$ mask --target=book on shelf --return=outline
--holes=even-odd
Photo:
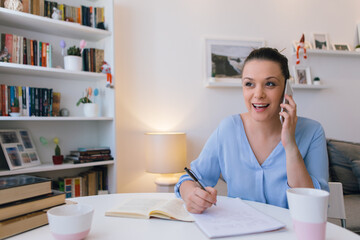
[[[104,59],[104,51],[103,49],[89,48],[85,48],[82,55],[83,67],[83,71],[94,72],[101,72],[101,66],[103,65]]]
[[[26,86],[10,86],[2,84],[1,83],[0,98],[1,111],[0,114],[2,116],[8,116],[10,112],[10,107],[14,107],[16,101],[20,109],[20,116],[53,116],[51,111],[53,102],[52,103],[53,95],[53,90],[48,88],[38,88]]]
[[[70,155],[75,156],[83,156],[100,155],[110,155],[111,153],[111,152],[110,148],[105,147],[103,148],[79,148],[78,150],[74,150],[70,151]]]
[[[7,62],[37,66],[51,67],[51,44],[20,36],[13,34],[4,33],[0,33],[1,39],[1,51],[6,51],[9,55],[8,59],[6,59]],[[3,56],[0,61],[6,61]]]
[[[0,177],[0,204],[3,204],[25,199],[46,194],[51,193],[51,179],[27,175],[18,175],[14,176]]]
[[[81,173],[77,176],[71,177],[66,177],[58,179],[59,180],[54,182],[58,186],[58,190],[65,192],[66,198],[79,197],[84,196],[97,195],[99,190],[108,190],[107,181],[107,167],[100,167],[95,167],[91,170]]]
[[[0,239],[6,238],[26,231],[42,226],[48,224],[47,214],[46,211],[48,210],[41,210],[30,213],[6,220],[2,221],[0,221]]]
[[[29,213],[36,211],[41,210],[63,204],[65,203],[65,193],[57,190],[52,190],[52,192],[48,194],[43,195],[30,198],[17,201],[1,205],[0,206],[0,221]]]
[[[169,200],[165,199],[139,198],[129,198],[124,200],[116,206],[111,209],[106,211],[105,214],[107,216],[124,217],[137,218],[142,218],[147,219],[152,217],[171,220],[175,220],[191,222],[195,220],[193,218],[185,209],[183,200],[177,198]]]

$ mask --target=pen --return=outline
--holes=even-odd
[[[186,167],[184,169],[189,176],[199,185],[201,189],[207,192],[208,192],[205,188],[200,182],[196,176],[195,177],[195,173],[191,172],[193,171],[191,170]],[[213,204],[216,206],[216,203]]]

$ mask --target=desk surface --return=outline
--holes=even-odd
[[[113,207],[122,199],[128,197],[133,197],[138,196],[150,198],[174,198],[174,193],[130,193],[128,194],[116,194],[92,196],[71,199],[79,203],[85,203],[94,206],[95,210],[91,230],[86,240],[102,239],[167,239],[178,240],[189,239],[204,240],[208,239],[194,223],[156,219],[138,219],[114,217],[105,217],[105,211]],[[230,239],[247,239],[251,240],[266,239],[287,240],[296,239],[295,233],[293,229],[291,217],[287,209],[261,203],[246,201],[249,205],[273,217],[286,224],[286,228],[276,231],[249,235],[233,237]],[[349,240],[356,239],[360,239],[359,235],[331,223],[327,223],[326,240],[345,239]],[[30,240],[44,240],[53,239],[50,232],[48,225],[20,234],[8,239],[13,240],[21,240],[25,239]]]

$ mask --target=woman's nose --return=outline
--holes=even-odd
[[[255,92],[254,96],[257,98],[264,98],[265,94],[264,89],[262,86],[258,86],[255,88]]]

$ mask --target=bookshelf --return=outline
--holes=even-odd
[[[0,32],[13,34],[50,43],[52,47],[52,68],[41,67],[28,65],[0,62],[0,84],[48,88],[61,93],[60,108],[67,108],[71,115],[67,117],[0,117],[1,129],[7,129],[24,128],[30,131],[42,165],[34,167],[18,169],[12,171],[0,170],[0,176],[6,176],[18,174],[34,174],[47,177],[58,176],[73,176],[94,166],[107,166],[108,172],[108,185],[110,194],[116,192],[116,160],[77,164],[65,163],[61,165],[53,165],[52,160],[55,146],[50,139],[59,137],[62,154],[65,155],[79,147],[87,147],[106,146],[110,147],[112,156],[116,159],[115,131],[115,90],[106,87],[106,74],[89,72],[72,72],[63,69],[63,57],[61,53],[60,40],[65,40],[67,48],[74,45],[78,46],[81,39],[87,40],[87,48],[93,48],[104,49],[104,60],[108,62],[112,69],[113,82],[115,82],[114,65],[113,0],[60,0],[56,2],[76,6],[82,5],[105,8],[105,30],[85,26],[75,23],[56,20],[27,13],[13,11],[0,7]],[[77,100],[83,96],[84,90],[89,87],[98,88],[100,93],[95,100],[99,105],[101,114],[97,117],[84,117],[82,106],[76,107]],[[40,136],[50,140],[48,145],[41,144],[39,140]]]
[[[242,88],[242,84],[241,81],[235,82],[223,82],[209,81],[205,83],[205,86],[208,88],[220,88],[218,87],[232,88],[236,87],[238,88]],[[324,85],[316,85],[298,84],[291,84],[292,88],[297,89],[315,90],[319,90],[328,88],[328,86]]]

